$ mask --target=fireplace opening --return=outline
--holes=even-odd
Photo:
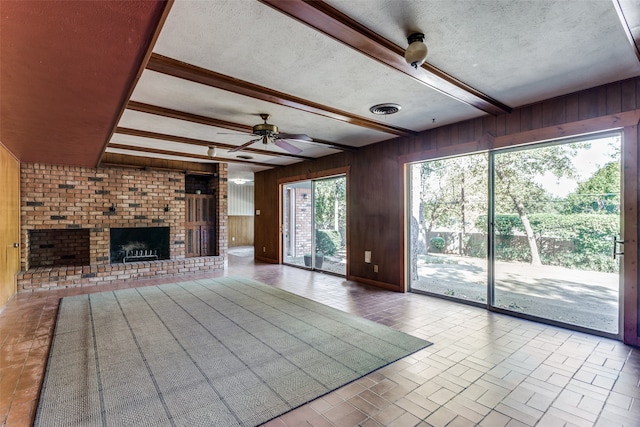
[[[81,266],[90,264],[90,238],[89,229],[48,229],[44,230],[29,230],[29,252],[28,256],[29,268],[68,266]]]
[[[141,227],[137,228],[110,228],[110,260],[111,264],[141,261],[147,261],[169,259],[169,227]]]

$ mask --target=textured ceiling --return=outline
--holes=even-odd
[[[152,2],[16,2],[4,0],[0,2],[2,41],[2,67],[0,141],[22,160],[95,165],[104,151],[139,156],[203,162],[230,161],[230,176],[251,178],[252,172],[362,146],[454,122],[506,110],[567,93],[640,75],[640,62],[612,0],[551,1],[463,0],[439,1],[411,0],[328,0],[310,7],[299,1],[255,0]],[[291,142],[303,151],[295,157],[273,144],[256,143],[241,151],[228,153],[228,149],[252,140],[251,126],[261,122],[259,113],[268,113],[283,133],[309,135],[315,142]],[[406,37],[411,31],[424,31],[429,51],[426,68],[414,70],[399,57],[407,44]],[[470,102],[446,95],[452,84],[432,88],[422,82],[434,66],[458,82],[473,89]],[[400,113],[382,118],[369,112],[369,107],[386,101],[402,105]],[[216,159],[206,158],[208,146],[218,146]],[[300,14],[297,19],[277,8],[287,6]],[[490,112],[473,99],[489,100]],[[248,164],[237,155],[252,156]]]

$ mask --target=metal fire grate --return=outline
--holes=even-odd
[[[147,250],[135,250],[125,251],[125,254],[123,258],[123,263],[126,263],[128,261],[153,260],[158,260],[158,250],[145,249]]]

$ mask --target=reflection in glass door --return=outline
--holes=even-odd
[[[311,231],[313,228],[312,219],[313,193],[311,181],[301,181],[287,184],[282,186],[282,213],[283,263],[302,266],[305,266],[305,255],[309,254],[313,245]],[[307,262],[309,267],[313,267],[313,260],[307,256]]]
[[[340,275],[346,275],[346,176],[337,176],[324,179],[302,181],[284,184],[282,188],[282,237],[283,263],[319,270]]]
[[[620,232],[620,135],[595,140],[544,146],[536,148],[499,152],[494,153],[494,289],[493,306],[500,308],[573,325],[615,334],[619,325],[619,274],[618,261],[613,257],[614,243]]]

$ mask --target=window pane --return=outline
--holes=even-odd
[[[612,257],[613,241],[619,233],[620,215],[620,137],[616,135],[596,140],[561,144],[495,154],[495,238],[495,306],[501,308],[565,323],[613,333],[618,332],[618,301],[619,287],[618,264]]]
[[[488,158],[485,153],[431,161],[412,165],[411,181],[411,218],[410,283],[412,291],[423,291],[461,299],[486,303],[487,293],[487,220]]]

